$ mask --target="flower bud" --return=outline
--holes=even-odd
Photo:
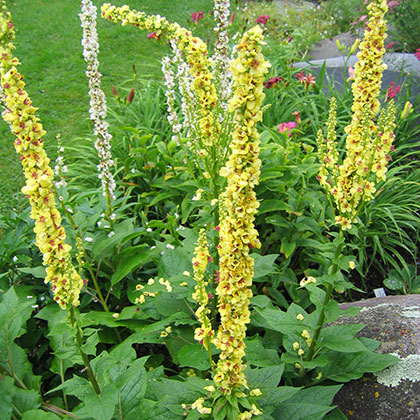
[[[410,103],[412,102],[407,101],[405,104],[404,108],[400,116],[400,119],[403,120],[407,118],[413,111],[413,105]]]

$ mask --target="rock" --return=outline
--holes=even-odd
[[[381,353],[397,354],[401,359],[400,363],[374,375],[368,374],[362,378],[345,384],[336,396],[334,401],[349,419],[360,420],[420,420],[420,295],[407,295],[405,296],[389,296],[351,303],[341,304],[342,310],[352,306],[363,307],[362,311],[357,315],[351,318],[340,318],[336,323],[363,323],[367,325],[358,335],[379,340],[381,344],[377,351]]]
[[[348,49],[353,45],[357,38],[356,36],[350,32],[346,32],[329,39],[326,39],[315,44],[310,50],[306,56],[311,60],[324,59],[336,57],[340,57],[342,54],[339,49],[337,45],[337,40],[344,46]]]

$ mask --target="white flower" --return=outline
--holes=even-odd
[[[18,257],[16,256],[15,255],[12,259],[14,263],[15,261],[15,264],[18,260]]]
[[[166,248],[170,249],[174,249],[176,247],[172,246],[174,245],[168,244],[167,243]]]
[[[85,241],[90,243],[93,242],[93,238],[89,237],[85,237],[84,239]]]

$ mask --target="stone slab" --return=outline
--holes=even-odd
[[[362,307],[362,311],[357,315],[351,318],[341,318],[337,323],[363,323],[367,325],[358,335],[379,340],[381,344],[377,351],[381,353],[389,353],[397,355],[402,359],[400,363],[375,374],[367,374],[362,378],[345,384],[336,396],[334,401],[349,419],[360,420],[420,420],[420,295],[408,295],[406,296],[389,296],[340,305],[343,310],[351,306]]]

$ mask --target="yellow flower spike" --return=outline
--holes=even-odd
[[[264,76],[270,64],[265,59],[261,52],[261,45],[263,41],[262,29],[258,26],[248,30],[237,47],[237,56],[230,66],[234,83],[233,96],[229,102],[228,109],[234,113],[235,126],[230,147],[232,151],[226,166],[220,173],[227,178],[227,186],[219,201],[220,211],[220,227],[219,262],[220,266],[219,281],[217,289],[220,324],[214,343],[221,352],[215,373],[214,380],[224,394],[228,395],[238,388],[248,386],[244,374],[245,365],[241,362],[245,354],[245,344],[246,324],[250,322],[249,300],[252,295],[250,288],[252,282],[254,261],[249,255],[252,249],[260,247],[257,231],[254,226],[255,215],[259,206],[254,189],[259,182],[259,178],[261,162],[259,158],[259,135],[255,124],[262,119],[261,107],[264,96],[263,91]]]
[[[193,299],[199,303],[199,307],[196,311],[195,314],[198,320],[201,324],[200,327],[196,328],[194,335],[194,339],[200,342],[208,351],[212,337],[214,337],[214,332],[212,329],[210,320],[208,316],[210,310],[207,306],[209,300],[209,296],[206,290],[205,272],[210,259],[210,255],[208,249],[208,244],[205,229],[200,229],[199,236],[196,247],[194,251],[194,257],[192,261],[194,274],[193,275],[194,279],[197,283],[194,293],[192,295]]]
[[[326,146],[321,129],[317,135],[318,154],[321,165],[317,179],[331,197],[333,203],[339,214],[335,216],[335,220],[342,230],[350,229],[356,218],[361,202],[373,200],[376,189],[375,183],[386,179],[387,168],[390,158],[389,154],[391,150],[394,136],[395,107],[391,100],[386,111],[382,110],[377,119],[380,108],[379,96],[383,70],[387,68],[382,59],[385,51],[384,42],[386,35],[386,23],[384,16],[387,10],[386,0],[372,0],[368,6],[369,16],[369,21],[363,40],[360,44],[359,59],[355,66],[354,73],[354,81],[352,85],[353,99],[351,124],[345,127],[346,136],[346,153],[342,163],[338,163],[338,157],[335,131],[336,109],[336,101],[332,100],[327,126],[328,132]],[[352,52],[356,47],[356,42],[351,48]]]
[[[18,72],[17,67],[20,63],[13,55],[14,25],[10,15],[2,1],[2,9],[0,15],[0,70],[4,104],[6,109],[2,114],[16,138],[15,143],[15,149],[21,156],[21,161],[26,179],[26,184],[21,191],[28,197],[31,207],[30,217],[35,220],[36,244],[43,255],[43,263],[46,267],[46,274],[45,283],[51,282],[55,301],[63,308],[79,305],[79,299],[80,291],[83,286],[83,281],[73,266],[70,253],[71,247],[65,243],[66,234],[64,229],[61,225],[61,216],[56,207],[53,181],[54,177],[53,172],[49,165],[50,161],[43,147],[43,137],[46,133],[35,114],[37,108],[33,107],[32,102],[24,88],[23,76]]]

